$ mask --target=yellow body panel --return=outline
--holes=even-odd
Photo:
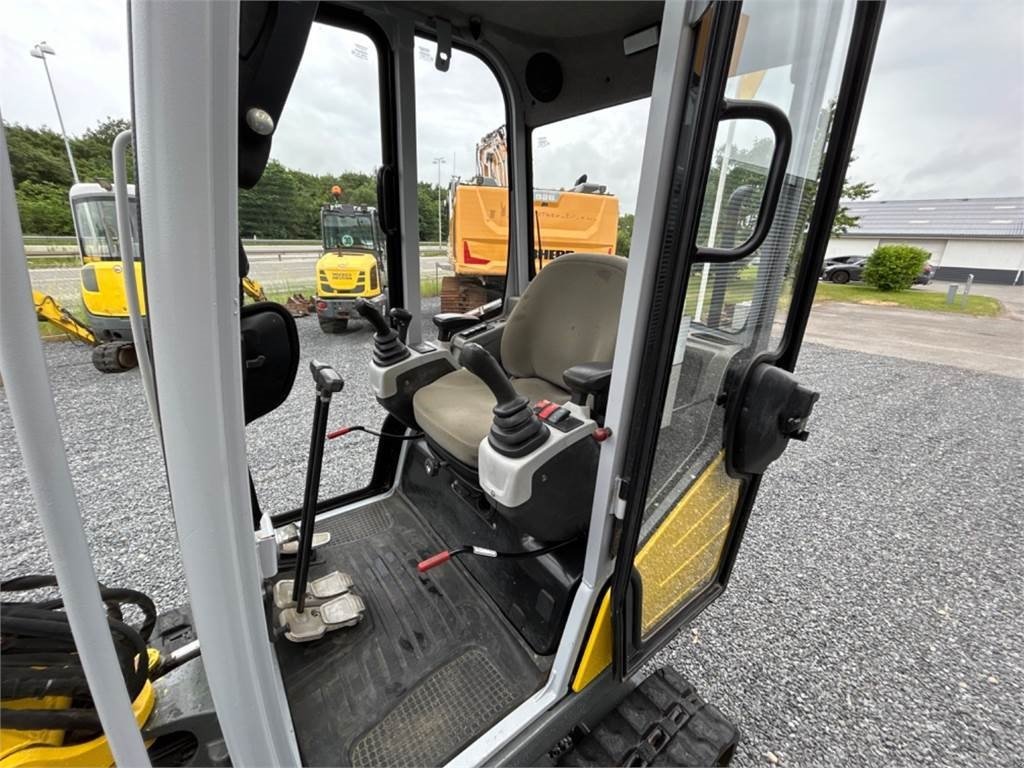
[[[2,729],[0,733],[0,764],[6,768],[6,758],[10,755],[25,749],[36,747],[60,747],[63,743],[65,731],[57,729],[24,730]],[[2,707],[6,709],[18,710],[27,709],[46,710],[44,709],[61,710],[67,708],[71,702],[71,696],[48,696],[39,698],[28,698],[4,701]]]
[[[90,315],[109,317],[128,317],[127,299],[125,295],[122,265],[119,261],[93,261],[82,266],[81,295],[86,310]],[[136,282],[140,299],[140,309],[143,315],[147,312],[143,280],[143,267],[141,261],[136,261],[134,265]]]
[[[383,281],[374,256],[363,251],[342,251],[327,251],[317,262],[317,295],[325,297],[337,296],[370,298],[380,295],[383,291]]]
[[[610,590],[606,589],[601,600],[595,619],[586,643],[575,675],[572,684],[572,690],[577,693],[587,686],[606,668],[611,664],[613,639],[612,634],[610,599]]]
[[[62,747],[63,731],[22,731],[3,728],[0,732],[0,768],[46,768],[50,766],[66,766],[70,768],[104,766],[113,766],[113,759],[106,737],[101,735],[89,741]],[[156,704],[155,691],[148,680],[132,705],[136,720],[140,727],[147,721]],[[51,708],[58,709],[67,706],[67,697],[49,697],[39,700],[20,700],[4,702],[3,708]],[[43,734],[42,738],[32,738],[37,734]],[[62,699],[64,703],[57,705],[57,699]]]
[[[725,541],[738,500],[741,482],[729,476],[725,470],[724,453],[720,453],[701,473],[653,533],[636,556],[635,565],[642,578],[643,600],[641,623],[642,632],[645,636],[682,603],[708,584],[717,571]]]
[[[641,620],[642,631],[645,636],[674,610],[708,584],[717,572],[726,538],[739,497],[741,482],[729,476],[725,469],[724,454],[720,453],[701,473],[644,544],[634,561],[643,581],[643,600]],[[606,591],[586,642],[572,686],[573,691],[579,692],[612,662],[612,639],[610,593]]]
[[[552,259],[569,252],[614,253],[618,228],[619,202],[616,196],[563,191],[536,190],[533,209],[534,245],[540,255],[539,269]],[[454,191],[449,255],[456,275],[491,277],[503,277],[506,273],[509,217],[508,210],[508,188],[501,187],[458,184]]]

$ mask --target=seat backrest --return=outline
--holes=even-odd
[[[627,264],[624,257],[597,254],[571,253],[559,257],[542,269],[526,289],[510,315],[501,340],[501,363],[512,377],[537,377],[564,389],[563,371],[577,364],[589,362],[611,362],[614,351]]]

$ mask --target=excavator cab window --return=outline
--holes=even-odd
[[[78,198],[73,201],[73,210],[82,258],[83,262],[106,261],[119,261],[121,257],[113,193]],[[138,245],[138,208],[136,200],[134,196],[130,200],[130,223],[137,260],[141,255],[141,250]]]
[[[373,218],[369,213],[344,214],[325,210],[322,221],[323,231],[323,246],[326,251],[341,248],[350,248],[370,250],[375,250],[377,246],[375,238],[376,233]]]
[[[439,244],[423,264],[421,276],[426,319],[436,313],[469,313],[504,297],[509,260],[510,205],[506,131],[506,105],[495,74],[476,54],[454,45],[446,72],[435,67],[435,41],[419,36],[416,40],[415,78],[417,110],[420,205],[420,241]],[[439,306],[429,301],[430,294],[440,295]]]

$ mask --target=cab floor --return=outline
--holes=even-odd
[[[336,630],[313,643],[295,644],[281,637],[276,648],[303,761],[308,765],[387,766],[436,765],[446,762],[540,686],[548,669],[543,658],[535,656],[455,560],[421,575],[416,569],[417,562],[445,546],[402,498],[395,496],[321,522],[316,530],[331,532],[331,542],[318,550],[318,560],[310,568],[310,579],[337,569],[353,576],[354,590],[366,603],[365,617],[357,627]]]

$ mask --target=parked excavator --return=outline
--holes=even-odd
[[[315,307],[320,329],[327,333],[338,333],[347,329],[350,319],[358,319],[358,315],[354,310],[355,302],[360,299],[374,303],[384,314],[388,313],[385,240],[375,207],[340,203],[342,189],[336,185],[331,190],[336,202],[321,206],[321,229],[323,254],[316,264],[317,281]]]
[[[448,191],[449,229],[448,254],[453,276],[443,277],[441,285],[441,311],[446,312],[468,312],[500,297],[504,290],[509,238],[507,144],[506,127],[501,126],[482,137],[476,145],[476,175],[467,180],[453,179]],[[534,269],[538,271],[554,259],[567,253],[578,252],[613,254],[616,246],[619,210],[619,198],[607,192],[606,185],[591,184],[583,174],[570,189],[533,189]]]
[[[108,183],[75,183],[69,191],[69,199],[81,263],[80,276],[80,294],[85,320],[80,320],[54,297],[41,291],[33,290],[33,301],[38,321],[50,323],[73,339],[92,347],[92,364],[103,373],[117,373],[132,369],[138,364],[132,337],[119,239],[114,192]],[[132,237],[131,249],[134,254],[134,270],[141,311],[145,315],[145,294],[142,261],[139,257],[137,199],[134,186],[128,185],[129,224]],[[258,282],[246,276],[241,283],[243,293],[255,301],[266,301],[266,295]]]

